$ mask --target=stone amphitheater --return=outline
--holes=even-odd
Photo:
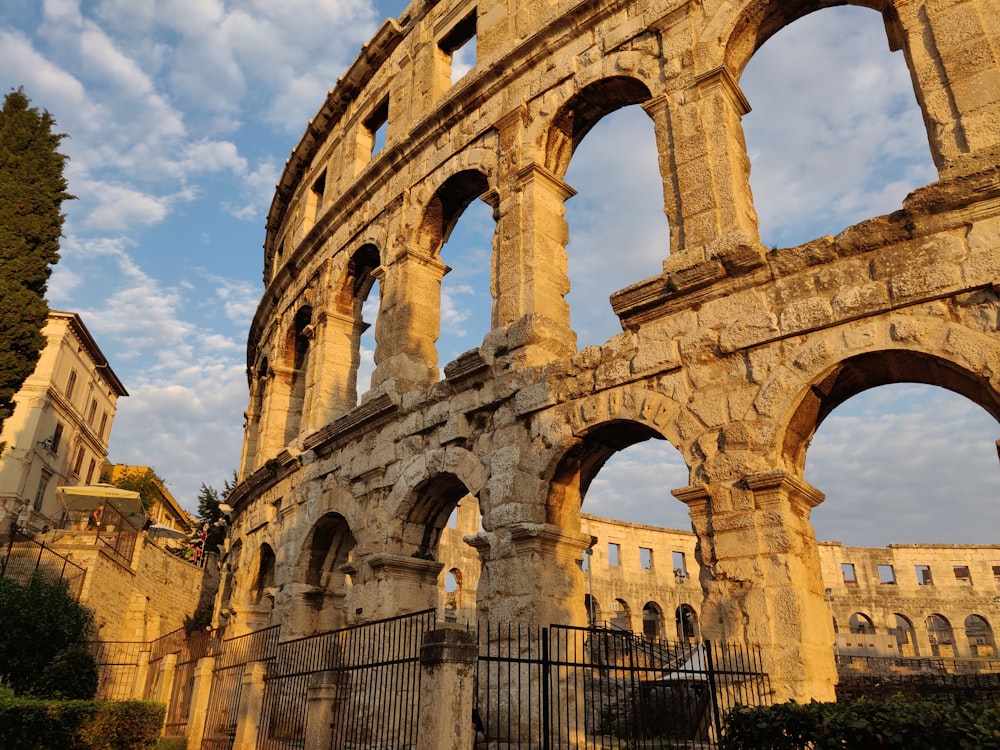
[[[286,634],[304,634],[438,605],[441,535],[460,500],[472,495],[482,516],[466,539],[482,566],[475,597],[478,618],[495,623],[586,624],[586,578],[580,563],[592,540],[581,520],[581,502],[608,457],[642,440],[665,439],[684,456],[690,480],[672,493],[689,507],[696,544],[699,625],[704,636],[761,646],[776,699],[832,699],[836,673],[831,620],[810,513],[824,495],[802,479],[807,447],[818,426],[837,405],[869,387],[898,382],[927,383],[958,392],[1000,419],[1000,17],[995,0],[870,0],[860,3],[883,14],[888,45],[905,56],[939,179],[911,193],[898,210],[793,248],[767,249],[760,240],[740,119],[750,108],[738,85],[743,70],[759,45],[800,16],[834,3],[819,0],[415,0],[398,19],[386,21],[321,104],[284,168],[267,220],[263,295],[248,338],[249,409],[219,616],[238,632],[280,622]],[[576,148],[601,117],[630,104],[641,106],[654,123],[670,249],[660,272],[610,296],[622,333],[579,352],[570,324],[564,203],[575,191],[563,180]],[[479,198],[493,209],[491,329],[479,347],[441,366],[436,349],[441,317],[442,246],[466,207]],[[379,293],[372,388],[358,394],[362,306],[377,280]],[[477,57],[472,72],[452,84],[452,52],[474,37]]]

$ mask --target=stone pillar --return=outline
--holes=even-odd
[[[332,728],[336,717],[342,710],[343,706],[350,695],[351,678],[349,673],[332,671],[325,671],[312,676],[307,692],[306,736],[305,745],[306,750],[341,750],[332,746]]]
[[[267,662],[259,661],[247,664],[243,671],[233,750],[256,750],[261,724]]]
[[[472,728],[473,684],[478,654],[478,645],[475,633],[464,628],[439,626],[436,630],[425,632],[420,652],[422,701],[425,708],[421,713],[417,750],[471,750],[475,741]]]
[[[145,688],[149,675],[149,663],[150,651],[140,651],[138,655],[138,661],[130,692],[131,699],[140,700],[145,699]]]
[[[147,699],[160,702],[168,704],[168,714],[175,678],[178,655],[175,653],[164,655],[160,661],[158,676],[152,693]]]
[[[358,342],[367,325],[361,321],[334,312],[322,312],[316,316],[314,331],[314,344],[310,353],[308,378],[300,434],[304,436],[327,425],[357,405],[357,372],[360,357]]]
[[[494,267],[493,288],[495,300],[493,327],[504,329],[501,335],[488,337],[490,349],[509,351],[523,366],[534,366],[575,353],[576,337],[570,326],[570,311],[564,297],[570,290],[566,249],[568,238],[564,201],[576,194],[572,188],[540,164],[531,164],[514,174],[508,175],[501,187],[508,186],[499,196],[496,259]],[[501,125],[501,144],[514,135],[502,131],[521,126],[519,118],[510,118]]]
[[[362,603],[363,611],[361,615],[365,622],[437,607],[438,587],[436,583],[444,564],[436,561],[386,553],[378,553],[370,556],[364,561],[371,573],[360,585],[356,583],[352,595],[355,601]]]
[[[890,35],[890,47],[904,51],[917,90],[916,95],[924,116],[933,159],[942,176],[980,169],[994,163],[1000,143],[1000,50],[1000,29],[996,23],[997,9],[992,0],[936,0],[932,3],[915,0],[897,0],[893,4],[898,22],[887,24]],[[967,158],[977,153],[994,155],[981,161]]]
[[[749,185],[749,163],[740,119],[751,110],[749,105],[734,79],[725,67],[719,67],[701,75],[683,89],[673,91],[643,106],[653,118],[662,160],[672,154],[674,175],[664,182],[676,193],[666,204],[676,203],[677,221],[671,224],[671,253],[698,251],[724,235],[739,231],[759,242],[758,222]],[[661,172],[668,170],[661,162]]]
[[[382,299],[383,305],[376,324],[375,370],[372,381],[373,388],[391,379],[400,392],[416,390],[432,385],[439,379],[436,346],[440,325],[440,287],[442,278],[450,269],[436,257],[427,257],[405,248],[393,261],[383,279]]]
[[[186,734],[189,746],[200,747],[203,739],[207,718],[208,706],[216,657],[208,656],[199,659],[194,671],[194,680],[191,693]]]
[[[295,370],[278,366],[272,364],[266,376],[268,380],[260,418],[260,428],[257,444],[257,466],[263,465],[266,461],[276,456],[285,446],[284,436],[291,393],[291,379]]]
[[[833,652],[834,635],[824,594],[818,550],[809,518],[810,511],[825,498],[819,491],[780,468],[748,476],[734,488],[686,487],[672,493],[690,507],[693,526],[697,535],[704,603],[702,609],[702,634],[709,639],[743,643],[760,649],[775,701],[835,700],[836,667]]]

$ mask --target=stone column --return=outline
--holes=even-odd
[[[273,458],[285,447],[284,436],[291,392],[291,379],[294,372],[293,369],[272,365],[266,375],[268,381],[260,419],[260,427],[257,444],[257,466],[263,465],[268,459]]]
[[[759,242],[758,224],[749,185],[749,163],[740,119],[750,111],[750,106],[726,67],[719,67],[700,75],[692,82],[644,105],[645,110],[653,117],[661,159],[661,173],[670,168],[662,163],[670,153],[674,175],[667,174],[665,182],[675,194],[671,200],[667,189],[667,207],[676,202],[677,221],[671,224],[671,253],[698,251],[722,236],[739,231]]]
[[[168,715],[175,677],[178,654],[165,654],[160,661],[159,671],[154,691],[147,699],[164,703],[168,705]]]
[[[489,338],[490,349],[507,351],[526,366],[535,366],[576,352],[576,337],[570,327],[570,311],[564,297],[570,290],[566,249],[568,238],[564,201],[576,194],[572,188],[540,164],[530,164],[515,173],[507,175],[500,187],[493,288],[495,300],[493,327],[505,329],[501,336]],[[519,118],[508,118],[507,129],[520,126]],[[514,136],[504,133],[502,125],[501,142]]]
[[[359,349],[357,342],[368,325],[351,317],[332,312],[322,312],[317,315],[314,325],[314,342],[309,359],[310,364],[300,434],[306,435],[325,426],[357,405],[357,370],[359,363]]]
[[[991,0],[936,0],[932,3],[915,0],[898,0],[893,3],[899,23],[888,23],[891,48],[904,50],[917,91],[916,95],[924,116],[933,159],[942,176],[980,169],[995,161],[995,154],[1000,145],[1000,76],[996,73],[1000,62],[1000,29],[996,23],[997,9]],[[968,154],[994,154],[984,160],[968,160]]]
[[[215,657],[210,656],[199,659],[194,671],[194,680],[191,693],[186,734],[189,746],[200,747],[203,739],[207,718],[207,713],[215,661]]]
[[[417,750],[471,750],[475,741],[472,728],[473,684],[478,654],[478,646],[475,633],[464,628],[439,626],[436,630],[425,632],[420,652],[422,701],[425,708],[421,713]]]
[[[835,700],[836,667],[833,652],[834,635],[824,594],[818,550],[809,518],[810,511],[825,498],[818,490],[781,469],[749,475],[733,489],[701,486],[674,490],[673,495],[689,505],[694,529],[698,537],[702,587],[705,597],[702,612],[702,632],[705,637],[759,648],[775,701]]]
[[[351,678],[349,673],[333,671],[325,671],[312,676],[307,691],[306,738],[304,747],[308,750],[341,750],[333,745],[332,730],[336,716],[341,712],[345,703],[350,696]]]
[[[264,679],[267,672],[267,662],[260,661],[250,663],[245,666],[242,677],[241,690],[237,712],[236,733],[232,750],[256,750],[258,738],[263,717],[262,713],[265,683]]]
[[[365,622],[437,607],[438,587],[436,583],[444,564],[436,561],[386,553],[376,553],[363,560],[371,574],[361,584],[356,583],[351,597],[362,604],[363,609],[362,616]]]
[[[440,321],[440,287],[442,278],[450,270],[438,257],[425,257],[409,249],[403,249],[389,266],[383,280],[382,309],[377,321],[375,364],[372,385],[376,387],[387,381],[394,381],[397,389],[402,392],[421,389],[438,381],[436,341],[439,335]]]
[[[140,700],[145,699],[145,687],[148,679],[149,671],[149,663],[150,651],[140,651],[138,655],[138,661],[130,692],[131,699]]]

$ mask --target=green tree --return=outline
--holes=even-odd
[[[29,98],[19,89],[9,92],[0,111],[0,429],[13,410],[13,397],[34,370],[45,341],[41,333],[48,315],[48,307],[44,297],[51,268],[59,259],[59,244],[64,218],[60,208],[63,201],[75,197],[68,193],[63,171],[67,157],[57,151],[64,134],[54,133],[55,122],[51,115],[31,107]]]
[[[213,486],[202,483],[198,498],[198,504],[197,517],[203,522],[208,522],[210,526],[205,546],[205,551],[215,551],[225,538],[226,530],[226,519],[220,505],[227,500],[237,483],[237,476],[234,470],[232,481],[226,480],[221,495]]]
[[[129,467],[122,473],[112,476],[111,467],[106,467],[101,476],[102,480],[122,489],[139,493],[144,510],[148,511],[155,503],[163,498],[163,490],[166,486],[165,481],[150,467]]]
[[[0,680],[18,695],[89,699],[96,692],[97,684],[96,664],[88,646],[93,630],[93,613],[70,596],[64,581],[49,582],[42,573],[36,572],[25,587],[8,578],[0,579]]]

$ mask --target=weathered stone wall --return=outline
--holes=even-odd
[[[689,467],[689,486],[673,492],[690,507],[698,554],[703,634],[761,645],[778,698],[833,697],[832,625],[809,512],[824,496],[801,479],[807,446],[818,425],[842,401],[874,385],[910,380],[951,388],[1000,418],[1000,338],[997,334],[1000,251],[1000,36],[992,0],[939,0],[932,9],[903,0],[881,4],[889,43],[909,64],[940,180],[911,194],[899,211],[797,247],[768,251],[759,242],[740,119],[749,109],[737,82],[749,58],[769,36],[823,2],[614,2],[592,0],[463,2],[414,2],[399,21],[387,21],[323,103],[288,162],[268,217],[262,297],[248,339],[249,407],[234,526],[232,575],[218,609],[237,630],[280,621],[296,633],[436,606],[442,563],[435,557],[447,518],[463,496],[476,496],[483,529],[469,540],[479,556],[478,615],[493,622],[582,623],[586,583],[579,562],[590,542],[578,512],[589,483],[611,453],[643,440],[662,437],[678,449]],[[671,237],[662,273],[611,295],[624,332],[578,353],[568,318],[564,202],[574,191],[563,179],[577,144],[601,117],[626,105],[641,105],[653,120]],[[481,346],[441,368],[435,348],[440,318],[441,245],[466,206],[479,197],[494,208],[492,326]],[[362,303],[377,279],[380,291],[373,386],[356,405]],[[450,45],[471,17],[477,39],[477,66],[454,86],[449,83]],[[375,133],[385,121],[386,146],[370,157]]]
[[[80,601],[95,612],[96,638],[103,641],[150,641],[184,626],[194,618],[200,607],[209,611],[219,583],[217,558],[212,554],[200,568],[169,553],[144,538],[138,538],[131,565],[107,552],[101,552],[93,533],[67,533],[57,539],[48,541],[52,548],[86,570]]]

